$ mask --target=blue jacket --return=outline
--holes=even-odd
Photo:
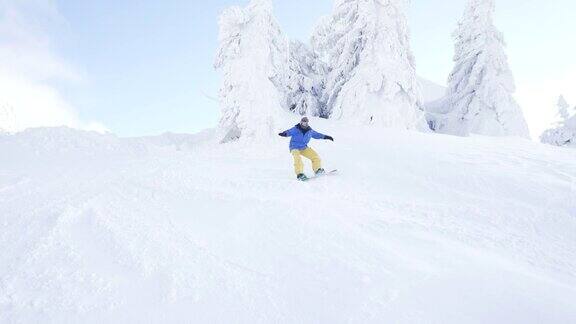
[[[311,128],[303,129],[299,123],[296,126],[284,132],[285,136],[291,137],[290,144],[290,151],[295,149],[302,150],[306,149],[311,138],[318,139],[323,139],[326,137],[325,135],[315,131]]]

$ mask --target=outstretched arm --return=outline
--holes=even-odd
[[[334,141],[333,137],[317,132],[313,130],[312,137],[316,139],[322,139]]]
[[[287,130],[278,134],[279,136],[284,137],[289,137],[293,136],[293,130],[294,128]]]

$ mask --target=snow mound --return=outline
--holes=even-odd
[[[423,102],[426,103],[432,102],[438,100],[442,98],[446,95],[447,88],[422,77],[418,77],[418,81],[421,89]]]
[[[265,144],[239,142],[213,146],[213,133],[130,139],[66,129],[37,129],[0,138],[0,323],[25,322],[148,322],[291,323],[385,323],[470,323],[561,323],[576,319],[576,169],[573,152],[514,138],[456,137],[367,128],[350,130],[348,125],[314,119],[315,129],[336,137],[336,142],[315,141],[312,146],[321,154],[326,168],[339,168],[339,175],[308,183],[295,182],[285,139],[280,138]]]
[[[110,154],[114,153],[135,154],[156,150],[167,147],[178,148],[185,146],[193,147],[210,139],[214,130],[208,130],[194,135],[169,133],[158,136],[122,139],[110,133],[103,133],[79,130],[66,127],[56,127],[54,128],[31,128],[13,135],[5,134],[0,134],[0,141],[8,150],[7,152],[17,151],[22,154],[29,153],[36,155],[59,155],[68,153],[75,155],[93,155],[106,153]]]

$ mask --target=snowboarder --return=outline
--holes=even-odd
[[[321,160],[317,153],[311,148],[307,146],[311,138],[318,139],[322,139],[334,141],[333,137],[316,132],[309,125],[309,120],[307,117],[303,117],[299,124],[288,130],[280,133],[277,135],[284,137],[291,137],[289,148],[294,160],[294,168],[298,180],[305,181],[309,179],[303,172],[304,165],[301,157],[304,156],[312,161],[312,167],[316,175],[321,175],[325,173],[325,171],[321,166]]]

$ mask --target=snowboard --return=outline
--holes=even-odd
[[[312,177],[310,177],[305,180],[299,180],[305,182],[315,179],[320,178],[326,176],[330,176],[335,175],[339,172],[338,171],[337,169],[333,169],[335,170],[327,171],[324,174],[316,175]]]

